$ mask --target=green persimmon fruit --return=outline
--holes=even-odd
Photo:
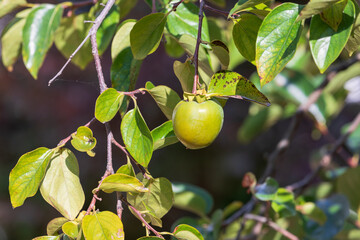
[[[173,112],[172,119],[174,132],[177,137],[183,145],[190,149],[198,149],[206,147],[210,145],[215,139],[218,135],[222,127],[224,115],[223,110],[219,103],[213,100],[210,100],[199,103],[195,101],[180,101],[176,106]]]

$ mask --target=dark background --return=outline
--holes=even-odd
[[[93,117],[95,102],[99,92],[94,63],[90,63],[84,72],[70,64],[58,80],[50,88],[46,85],[67,60],[53,47],[50,51],[40,71],[38,80],[34,80],[26,70],[22,61],[18,61],[14,67],[14,71],[10,73],[1,64],[0,69],[0,240],[18,240],[27,239],[46,234],[46,224],[52,219],[61,215],[44,201],[39,193],[25,201],[24,205],[15,209],[11,207],[8,190],[8,175],[21,155],[42,146],[52,148],[56,146],[60,140],[68,136],[80,126],[85,124]],[[237,132],[247,114],[249,103],[236,100],[229,100],[225,107],[224,126],[218,138],[210,147],[200,150],[187,150],[179,143],[154,152],[149,168],[153,177],[165,177],[172,181],[179,181],[198,185],[209,191],[214,198],[215,209],[224,207],[234,200],[246,201],[250,197],[240,184],[244,173],[251,171],[260,176],[266,164],[266,156],[273,150],[289,123],[288,119],[282,120],[271,129],[257,138],[248,145],[241,145],[237,139]],[[317,148],[323,144],[322,139],[315,141],[311,138],[311,123],[305,120],[301,123],[290,148],[279,160],[276,167],[276,178],[282,186],[300,179],[309,171],[309,156],[312,150]],[[88,206],[92,197],[91,190],[97,186],[106,166],[105,130],[103,125],[97,122],[90,126],[98,141],[95,158],[90,158],[86,154],[75,151],[80,167],[80,178],[84,188],[86,199],[84,210]],[[161,45],[156,52],[145,59],[140,72],[137,88],[143,87],[146,81],[150,81],[157,85],[164,84],[173,88],[181,95],[181,87],[172,69],[174,59],[168,57]],[[167,120],[150,96],[146,94],[137,98],[140,109],[151,130]],[[145,232],[139,221],[129,214],[126,208],[123,219],[127,239],[135,239]],[[96,203],[96,207],[105,210],[115,211],[115,194],[100,194],[104,201]],[[163,219],[165,231],[170,231],[170,226],[177,218],[190,214],[173,208]],[[137,5],[127,17],[138,19],[151,12],[150,8],[141,0],[139,0]],[[351,119],[352,111],[345,109],[341,116],[334,120],[330,128],[338,136],[340,126]],[[108,85],[110,84],[109,75],[111,63],[110,50],[102,56],[103,69]],[[234,70],[247,77],[256,69],[250,64],[245,62]],[[126,161],[124,154],[114,147],[114,168],[116,169]],[[121,118],[117,117],[111,124],[116,139],[120,140],[119,127]],[[237,1],[228,1],[226,10],[229,10]],[[1,27],[9,20],[9,16],[0,20]],[[73,150],[70,144],[66,146]]]

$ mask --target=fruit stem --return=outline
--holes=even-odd
[[[199,46],[200,48],[201,38],[202,25],[203,17],[203,10],[205,3],[205,1],[203,0],[199,0],[199,20],[198,29],[197,40],[195,49],[194,54],[194,60],[195,70],[193,87],[192,92],[194,94],[196,94],[197,86],[200,85],[199,81],[198,62]]]

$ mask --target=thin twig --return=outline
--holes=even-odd
[[[247,214],[243,216],[245,217],[244,218],[248,220],[253,220],[262,223],[266,224],[270,227],[274,229],[276,231],[280,233],[284,236],[291,240],[299,240],[299,238],[285,229],[281,228],[279,225],[274,222],[269,220],[265,217],[257,215],[251,214]]]
[[[107,134],[107,168],[106,166],[107,171],[111,173],[112,174],[114,173],[112,161],[112,143],[113,135],[110,128],[110,124],[109,123],[105,123],[106,130]]]
[[[145,177],[147,178],[147,173],[146,169],[135,160],[127,150],[127,149],[118,142],[117,142],[114,137],[112,140],[112,143],[125,153],[136,165]]]
[[[154,233],[157,237],[164,239],[164,237],[151,226],[144,218],[140,211],[138,210],[127,201],[124,197],[125,196],[120,195],[120,200],[128,206],[138,217],[142,223],[143,223],[147,230],[149,230]]]
[[[198,28],[197,39],[194,54],[194,60],[195,70],[193,87],[192,92],[194,94],[196,94],[197,87],[199,84],[199,78],[198,61],[199,63],[198,57],[201,40],[202,25],[203,19],[203,10],[205,3],[205,1],[203,0],[199,0],[199,19]]]
[[[111,173],[106,170],[104,174],[99,182],[98,187],[96,188],[94,193],[93,196],[92,200],[87,210],[85,215],[89,215],[91,211],[91,210],[95,208],[96,201],[99,200],[101,201],[101,198],[98,197],[99,188],[103,181],[107,176],[111,175]]]
[[[117,210],[117,214],[120,220],[122,219],[122,214],[123,210],[121,198],[121,194],[120,192],[116,192],[117,198],[117,203],[116,208]]]
[[[156,0],[152,0],[152,13],[156,13]]]
[[[306,186],[315,178],[322,168],[327,167],[331,161],[331,158],[334,153],[345,143],[348,138],[356,129],[360,124],[360,112],[354,119],[345,134],[344,134],[337,140],[333,146],[322,158],[320,163],[318,167],[304,178],[301,180],[290,185],[285,188],[289,190],[290,191],[294,191],[294,190],[303,188]]]

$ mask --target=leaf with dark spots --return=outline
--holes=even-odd
[[[261,93],[255,86],[252,82],[245,78],[241,75],[235,72],[229,71],[220,71],[212,76],[209,86],[208,92],[214,96],[240,99],[255,102],[266,106],[270,106],[270,103],[266,96]]]

